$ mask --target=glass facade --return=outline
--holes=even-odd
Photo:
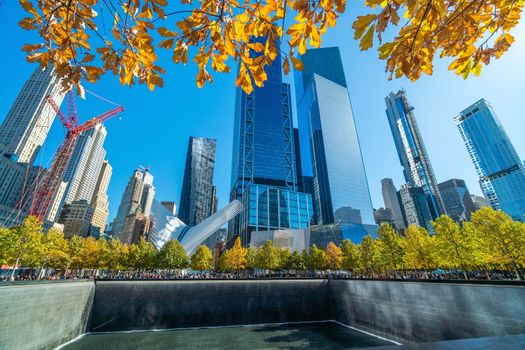
[[[441,183],[438,186],[446,208],[447,214],[449,216],[458,223],[470,220],[471,213],[475,211],[475,207],[468,189],[464,180],[456,179],[451,179]]]
[[[445,206],[442,200],[433,171],[423,140],[413,113],[414,108],[409,103],[405,91],[402,90],[396,93],[391,93],[385,98],[386,106],[386,113],[400,162],[403,167],[403,173],[406,181],[409,185],[414,186],[421,187],[425,194],[432,217],[436,218],[442,214],[446,213]]]
[[[398,192],[403,211],[406,226],[413,225],[425,228],[429,233],[433,234],[434,230],[432,224],[433,217],[427,201],[427,196],[424,190],[420,187],[416,187],[404,184]]]
[[[525,221],[525,167],[490,104],[486,100],[481,99],[463,111],[454,118],[472,161],[479,176],[479,183],[484,194],[494,209],[501,209],[516,220]]]
[[[360,224],[375,225],[371,200],[358,137],[347,88],[339,48],[310,49],[302,56],[304,70],[296,73],[296,89],[303,175],[313,175],[313,193],[316,223],[323,225],[335,223]]]
[[[302,210],[312,211],[311,197],[298,191],[298,182],[296,152],[290,92],[290,86],[282,82],[281,58],[277,57],[271,65],[265,68],[268,78],[263,87],[255,87],[252,93],[248,94],[238,88],[236,94],[231,190],[230,200],[238,199],[245,205],[245,211],[230,222],[228,229],[228,240],[240,235],[243,245],[249,245],[251,232],[261,230],[307,227],[311,219],[307,214],[301,216]],[[307,210],[302,203],[309,202]]]
[[[377,236],[377,225],[348,224],[340,223],[335,224],[312,226],[307,231],[307,240],[309,240],[310,246],[314,244],[318,247],[325,248],[329,242],[333,242],[338,246],[340,246],[344,240],[348,239],[355,244],[359,244],[362,242],[363,238],[369,235],[375,239]]]
[[[214,194],[213,177],[215,161],[216,143],[216,139],[190,137],[189,141],[183,182],[179,207],[179,218],[189,226],[195,226],[204,220],[212,214],[215,199]]]
[[[243,202],[244,210],[239,216],[241,224],[240,234],[242,242],[250,242],[252,231],[276,230],[288,228],[295,229],[301,229],[309,227],[313,221],[312,198],[310,194],[278,188],[272,186],[258,185],[252,184],[247,187],[243,197]]]

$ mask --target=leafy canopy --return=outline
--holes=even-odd
[[[240,65],[236,84],[249,94],[255,86],[261,87],[267,78],[265,70],[279,55],[283,54],[282,66],[286,75],[292,65],[299,70],[303,68],[299,56],[305,53],[307,46],[320,47],[323,36],[346,10],[346,0],[243,0],[183,0],[179,3],[165,0],[19,0],[28,15],[18,23],[24,29],[38,31],[39,41],[22,46],[28,62],[37,62],[44,67],[53,62],[66,90],[74,87],[83,95],[82,81],[94,82],[107,72],[113,72],[123,85],[145,84],[152,90],[157,86],[162,87],[165,70],[159,63],[157,49],[170,50],[174,64],[187,64],[191,57],[198,69],[195,81],[199,87],[214,80],[210,71],[228,73],[232,59]],[[412,80],[418,79],[422,72],[432,75],[434,55],[454,58],[449,68],[466,77],[472,73],[478,75],[482,67],[508,50],[514,40],[509,31],[517,25],[525,2],[519,0],[364,0],[372,13],[358,17],[353,24],[355,39],[360,39],[360,48],[365,51],[374,45],[374,35],[377,35],[379,58],[386,60],[386,71],[393,77],[405,76]],[[383,42],[385,33],[394,34],[391,41]]]

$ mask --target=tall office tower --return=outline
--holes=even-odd
[[[135,170],[128,183],[123,194],[118,210],[117,215],[112,224],[112,235],[126,243],[130,243],[132,238],[135,222],[136,220],[140,219],[144,216],[143,205],[147,206],[144,210],[150,211],[153,200],[152,195],[154,195],[153,180],[153,176],[146,170],[139,169]]]
[[[58,187],[46,217],[45,220],[51,223],[55,222],[59,219],[60,215],[60,211],[62,207],[63,201],[64,196],[68,186],[68,182],[61,181]]]
[[[211,214],[217,213],[216,212],[218,208],[218,203],[217,190],[215,185],[213,186],[212,187],[212,196],[211,211],[210,209]]]
[[[168,210],[171,215],[176,216],[177,210],[177,206],[176,202],[172,201],[161,201],[160,204]]]
[[[370,194],[346,81],[339,49],[334,47],[308,50],[301,58],[305,69],[295,73],[295,80],[303,172],[303,176],[313,175],[313,193],[316,223],[322,225],[337,223],[347,224],[370,225],[370,230],[375,231],[376,228]]]
[[[61,213],[59,221],[63,226],[63,230],[65,238],[70,238],[76,235],[86,237],[90,235],[90,225],[93,215],[94,209],[87,200],[80,200],[65,204]]]
[[[103,146],[107,133],[105,126],[100,124],[80,135],[73,150],[70,161],[63,175],[63,181],[69,182],[64,199],[64,203],[71,203],[78,200],[85,200],[91,203],[99,177],[106,153]]]
[[[20,163],[13,161],[9,156],[0,155],[0,227],[8,227],[21,224],[23,220],[28,214],[31,197],[31,191],[37,178],[41,179],[46,170],[40,167],[32,166],[26,163]]]
[[[213,179],[215,160],[216,144],[216,140],[207,138],[190,137],[189,139],[184,176],[179,204],[179,211],[178,216],[183,222],[189,226],[195,226],[207,218],[213,213],[211,211],[214,204],[213,191]]]
[[[426,194],[421,187],[413,187],[407,184],[403,184],[398,193],[402,205],[406,226],[414,225],[426,228],[429,233],[435,233],[431,223],[433,219],[428,203]]]
[[[392,216],[392,219],[395,227],[400,230],[405,228],[403,217],[402,210],[396,188],[391,178],[385,178],[381,180],[382,188],[382,193],[384,201],[385,208],[389,210]]]
[[[374,216],[375,220],[378,225],[387,224],[392,226],[396,226],[395,225],[391,211],[387,208],[380,208],[378,209],[374,209]]]
[[[290,86],[282,82],[281,59],[279,55],[271,65],[265,68],[268,78],[263,87],[256,87],[252,93],[247,94],[238,87],[236,94],[232,171],[230,200],[238,199],[244,204],[244,211],[229,223],[228,232],[229,241],[235,236],[240,236],[243,245],[249,244],[252,232],[285,228],[298,228],[309,226],[311,209],[308,205],[307,195],[298,191],[297,185],[296,162],[290,90]]]
[[[421,135],[413,112],[414,108],[409,104],[405,90],[401,90],[396,93],[391,93],[385,99],[387,108],[386,112],[400,162],[403,167],[403,172],[406,182],[413,187],[422,187],[426,197],[431,214],[434,219],[442,214],[446,214],[445,206],[440,195],[436,179]]]
[[[108,193],[107,193],[112,173],[112,168],[108,161],[104,160],[102,165],[93,196],[91,200],[91,205],[94,210],[93,215],[91,221],[91,226],[99,228],[100,233],[103,233],[108,220],[109,212]]]
[[[454,118],[472,161],[479,176],[479,182],[484,195],[488,199],[494,209],[500,209],[515,219],[525,221],[525,167],[489,102],[481,99],[461,112]]]
[[[54,68],[51,67],[44,70],[38,67],[24,85],[7,115],[0,126],[0,152],[4,154],[12,154],[17,162],[26,163],[32,165],[40,149],[43,144],[54,119],[56,114],[49,104],[46,100],[46,96],[51,96],[58,105],[60,105],[65,95],[61,92],[62,88],[59,81],[54,74]]]
[[[143,180],[143,187],[141,200],[140,204],[140,208],[142,213],[145,217],[149,217],[151,213],[152,206],[156,190],[152,183],[154,178],[152,174],[147,171],[144,171]]]
[[[471,193],[471,198],[474,205],[474,211],[476,211],[484,207],[491,207],[491,204],[489,200],[482,196],[472,195]]]
[[[442,198],[446,208],[447,214],[450,217],[455,221],[459,223],[470,220],[471,213],[475,211],[475,207],[468,189],[464,180],[458,179],[450,179],[450,180],[443,182],[438,185]]]

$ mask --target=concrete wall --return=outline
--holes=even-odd
[[[329,284],[334,318],[340,322],[402,341],[432,341],[517,334],[525,333],[525,286],[411,282],[342,280],[331,280]]]
[[[69,282],[67,283],[56,283],[4,286],[0,286],[0,349],[51,349],[76,337],[84,332],[87,318],[94,291],[94,282]]]
[[[227,325],[318,320],[325,320],[331,318],[327,280],[306,280],[302,281],[280,280],[243,281],[239,280],[205,281],[121,281],[117,282],[101,281],[96,283],[96,290],[89,327],[90,331],[113,331],[145,329]]]

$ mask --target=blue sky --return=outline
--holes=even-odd
[[[448,62],[441,60],[436,64],[433,77],[426,76],[414,83],[401,79],[389,81],[384,71],[384,62],[377,58],[377,51],[361,52],[353,39],[352,20],[365,11],[363,7],[352,4],[346,14],[340,19],[336,28],[329,31],[324,39],[323,46],[340,46],[374,207],[383,206],[380,179],[391,176],[398,188],[404,181],[385,113],[384,97],[391,91],[405,88],[416,115],[438,182],[453,178],[465,179],[471,193],[480,194],[475,171],[452,118],[460,111],[482,97],[491,102],[522,160],[525,156],[525,111],[523,107],[525,74],[523,67],[525,56],[525,27],[523,23],[513,31],[517,41],[507,54],[484,69],[481,77],[472,77],[465,81],[447,70]],[[167,71],[164,88],[150,92],[145,86],[121,87],[116,78],[109,74],[95,85],[89,84],[86,88],[126,108],[121,120],[116,118],[106,123],[108,134],[105,144],[108,159],[114,169],[109,189],[110,207],[110,221],[114,218],[125,186],[133,170],[140,165],[151,167],[158,200],[179,200],[189,136],[217,138],[217,151],[215,177],[221,207],[229,198],[235,91],[235,74],[214,74],[215,82],[199,90],[194,83],[196,69],[192,64],[175,66],[167,55],[163,55],[160,63]],[[0,91],[0,121],[4,118],[25,81],[36,67],[26,62],[21,45],[35,41],[35,36],[18,27],[17,23],[24,15],[16,0],[0,1],[0,41],[2,45]],[[85,120],[110,108],[108,104],[89,96],[79,103],[80,120]],[[42,159],[44,165],[65,134],[57,119],[46,141]],[[291,74],[284,80],[292,82]]]

